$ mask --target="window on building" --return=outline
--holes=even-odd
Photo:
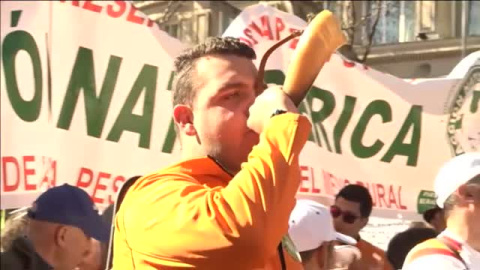
[[[180,22],[180,24],[179,39],[183,42],[190,43],[191,45],[194,41],[192,37],[193,37],[192,26],[192,20],[190,19],[185,19]]]
[[[434,1],[418,1],[419,8],[418,9],[417,13],[419,17],[419,23],[420,25],[419,30],[422,32],[431,32],[435,31],[435,5]]]
[[[197,42],[202,42],[207,38],[208,34],[208,29],[207,14],[197,15]]]
[[[337,18],[341,19],[342,23],[348,21],[347,6],[349,3],[349,1],[323,1],[323,9],[330,10]]]
[[[468,31],[468,35],[475,36],[480,36],[480,2],[478,1],[469,1],[469,12]]]
[[[227,12],[220,12],[219,19],[221,22],[221,24],[219,24],[220,30],[219,36],[220,34],[221,36],[230,25],[240,12],[239,11],[235,11],[231,10]]]
[[[429,39],[435,38],[435,31],[436,5],[435,1],[381,1],[380,18],[374,33],[373,44],[385,44],[392,43],[416,41],[419,33],[427,34]],[[370,18],[367,26],[370,33],[374,23],[378,9],[377,3],[373,1],[369,1],[366,8],[367,14]],[[368,42],[366,35],[364,38],[364,44]]]
[[[178,24],[170,24],[165,26],[165,31],[170,35],[173,37],[178,38],[180,35],[179,31],[179,27]]]
[[[284,12],[288,12],[286,7],[284,1],[260,1],[260,3],[263,3],[275,8],[279,10]]]

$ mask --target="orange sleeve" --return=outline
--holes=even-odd
[[[284,114],[272,118],[270,124],[260,138],[260,142],[252,151],[247,162],[242,165],[242,169],[232,180],[226,188],[221,191],[226,204],[233,208],[235,215],[230,215],[231,225],[240,224],[255,230],[251,236],[261,238],[265,253],[275,249],[282,237],[288,230],[288,222],[289,216],[295,205],[295,195],[298,189],[300,181],[300,173],[298,161],[300,152],[307,140],[311,127],[310,123],[306,117],[293,114]],[[253,238],[247,241],[255,242]]]
[[[359,268],[363,269],[376,268],[386,270],[393,270],[393,267],[389,261],[387,257],[385,252],[381,249],[364,240],[360,240],[357,245],[362,255],[359,263],[358,261]]]
[[[204,269],[218,269],[235,265],[234,269],[251,269],[255,267],[261,267],[267,257],[274,255],[283,235],[288,231],[288,218],[295,204],[295,197],[300,181],[300,172],[298,162],[299,155],[310,134],[311,125],[307,118],[298,114],[286,113],[272,118],[261,135],[259,144],[255,146],[241,170],[224,188],[220,187],[209,188],[200,184],[186,172],[169,172],[151,175],[142,184],[142,188],[136,187],[133,192],[129,191],[117,217],[115,241],[122,238],[131,252],[131,259],[127,262],[136,265],[147,265],[153,267],[183,267],[194,266]]]

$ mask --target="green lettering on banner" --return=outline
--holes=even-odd
[[[171,118],[168,130],[164,142],[162,149],[162,152],[167,153],[172,153],[175,142],[177,138],[176,134],[175,125],[173,118]],[[171,91],[173,87],[173,83],[175,75],[176,75],[174,71],[172,71],[170,77],[169,81],[167,85],[167,89],[165,90]]]
[[[472,96],[472,102],[470,107],[470,111],[471,113],[475,113],[477,112],[479,107],[480,107],[480,91],[473,91]]]
[[[169,91],[172,90],[173,86],[173,82],[176,74],[174,71],[171,71],[170,77],[167,85],[167,89],[165,89]]]
[[[351,96],[347,96],[345,97],[344,106],[342,112],[334,128],[334,144],[336,153],[342,154],[341,145],[341,140],[345,130],[353,114],[354,107],[356,102],[356,98]]]
[[[411,109],[399,132],[394,141],[390,147],[387,152],[381,160],[385,162],[391,162],[394,156],[399,155],[403,155],[408,157],[407,164],[409,166],[416,166],[418,158],[419,152],[419,147],[421,135],[421,130],[422,106],[414,105]],[[408,134],[412,127],[412,135],[410,143],[404,143],[405,138]]]
[[[111,56],[108,65],[106,73],[100,93],[97,98],[96,89],[93,53],[91,49],[80,47],[78,51],[77,55],[60,114],[57,127],[68,130],[71,124],[73,116],[78,100],[80,92],[83,91],[87,125],[87,135],[100,138],[102,134],[105,121],[111,102],[112,96],[115,88],[122,59],[121,57]]]
[[[383,123],[390,122],[392,119],[392,113],[390,105],[386,101],[382,100],[375,100],[368,105],[363,113],[360,118],[352,134],[351,141],[351,145],[352,151],[355,156],[359,158],[368,158],[373,156],[378,153],[381,149],[383,147],[384,143],[378,139],[370,146],[365,146],[362,142],[362,140],[369,122],[373,117],[375,115],[380,115]]]
[[[10,26],[12,27],[16,27],[18,25],[19,21],[22,11],[23,10],[13,10],[11,13],[11,19]]]
[[[41,108],[43,80],[42,75],[41,62],[38,48],[34,38],[29,32],[18,30],[8,34],[4,39],[2,46],[2,57],[4,69],[7,94],[13,109],[19,118],[27,122],[32,122],[37,120],[40,114]],[[21,51],[25,51],[29,56],[32,62],[34,85],[34,96],[30,101],[24,100],[20,94],[17,82],[16,65],[16,56]],[[21,74],[23,80],[29,80],[28,74]]]
[[[312,115],[312,120],[313,124],[319,128],[323,137],[323,139],[328,150],[328,151],[332,152],[332,151],[326,132],[325,128],[322,122],[331,115],[335,107],[336,103],[334,96],[331,92],[312,86],[311,90],[308,93],[306,98],[308,103],[309,108],[312,108],[311,117]],[[323,103],[322,108],[318,111],[313,111],[313,103],[315,99],[320,99]],[[322,147],[320,137],[318,143]]]
[[[132,88],[132,89],[123,106],[110,132],[107,137],[108,141],[118,142],[124,130],[140,134],[139,147],[146,148],[150,148],[150,141],[152,126],[154,106],[158,69],[156,66],[148,65],[144,65]],[[142,92],[145,92],[144,98],[143,111],[143,115],[135,115],[132,112]]]
[[[315,138],[317,137],[318,139],[318,133],[315,126],[313,126],[311,131],[309,135],[308,141],[315,142],[313,143],[319,144]],[[302,101],[299,105],[299,107],[298,108],[300,113],[306,115],[310,115],[309,109],[308,111],[307,108],[305,101]]]
[[[174,145],[176,140],[176,136],[175,125],[173,118],[172,118],[170,122],[167,134],[162,148],[162,152],[167,153],[172,153]]]
[[[266,70],[264,74],[264,80],[267,84],[268,83],[279,85],[283,85],[285,78],[285,77],[284,73],[280,70]]]
[[[279,70],[266,70],[264,74],[264,82],[279,85],[283,85],[285,78],[283,71]],[[300,113],[309,115],[304,102],[301,102],[298,108]],[[315,128],[310,132],[309,137],[309,141],[315,142],[314,133],[315,132],[316,132]]]

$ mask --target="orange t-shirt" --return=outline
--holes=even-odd
[[[377,270],[393,270],[392,266],[388,260],[384,251],[381,249],[362,239],[357,242],[356,247],[361,251],[361,259],[353,264],[357,267],[354,269]]]
[[[295,204],[295,195],[300,182],[299,155],[310,133],[311,125],[307,118],[298,114],[286,113],[272,118],[261,135],[259,143],[253,149],[249,156],[248,161],[242,164],[242,169],[233,177],[221,168],[213,159],[206,157],[184,161],[139,179],[128,191],[117,214],[115,224],[113,264],[114,269],[168,269],[194,267],[201,269],[280,269],[280,261],[277,248],[283,236],[287,233],[289,216]],[[284,253],[288,269],[301,269],[301,264],[292,260],[287,252]]]

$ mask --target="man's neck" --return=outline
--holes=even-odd
[[[360,234],[358,232],[357,234],[351,235],[349,235],[357,241],[357,242],[361,240]]]
[[[458,237],[463,241],[465,242],[474,249],[479,252],[480,252],[480,240],[478,236],[478,232],[476,233],[473,231],[476,229],[471,228],[468,223],[464,222],[465,221],[461,218],[451,218],[447,224],[447,231],[453,234]]]

